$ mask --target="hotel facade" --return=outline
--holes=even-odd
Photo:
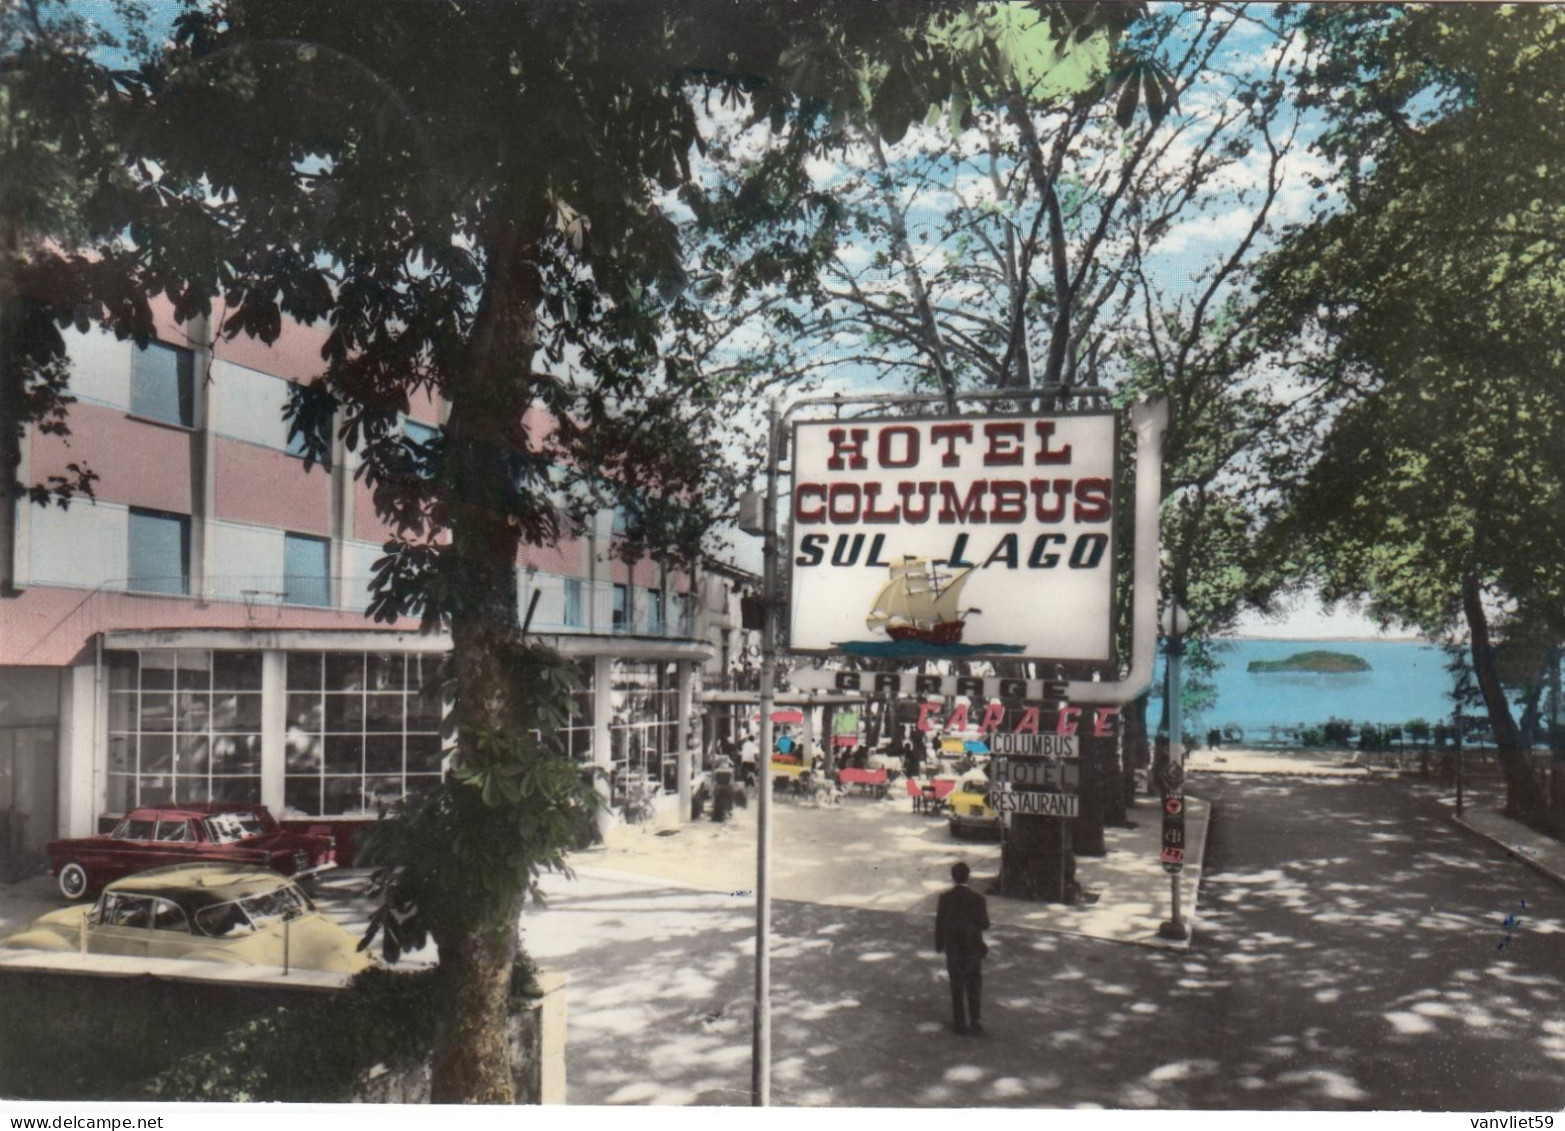
[[[323,333],[290,325],[272,347],[247,338],[216,342],[203,323],[177,325],[163,312],[156,341],[143,348],[96,331],[69,335],[72,370],[68,439],[32,430],[23,438],[20,482],[42,482],[81,462],[96,472],[95,499],[79,497],[63,508],[18,501],[11,515],[13,552],[0,568],[8,595],[0,599],[0,873],[13,879],[38,868],[50,838],[88,834],[133,806],[170,802],[262,802],[287,822],[347,833],[432,783],[442,774],[441,701],[434,677],[450,638],[365,618],[371,568],[389,535],[339,438],[328,461],[307,469],[282,416],[289,384],[318,374]],[[630,798],[650,798],[661,821],[689,816],[694,754],[724,722],[700,715],[701,687],[726,687],[752,650],[740,625],[739,599],[755,579],[731,566],[670,570],[647,558],[628,565],[616,551],[617,515],[603,512],[586,530],[551,547],[523,549],[515,565],[520,610],[537,603],[530,627],[578,666],[577,712],[562,739],[619,811]],[[401,425],[415,440],[431,437],[442,424],[440,404],[413,402]]]

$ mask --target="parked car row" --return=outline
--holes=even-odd
[[[73,902],[117,879],[133,873],[174,864],[222,862],[264,869],[301,879],[336,867],[335,838],[284,830],[264,806],[208,803],[132,809],[108,834],[51,841],[45,848],[61,895]]]
[[[373,957],[360,951],[355,937],[318,909],[297,881],[336,867],[336,846],[333,837],[284,830],[265,807],[245,804],[209,803],[142,807],[129,811],[108,834],[52,841],[45,847],[60,896],[73,903],[101,891],[92,907],[69,907],[43,915],[25,930],[0,941],[2,948],[141,958],[190,959],[227,965],[272,966],[353,974],[375,964]]]
[[[92,907],[68,907],[43,915],[24,931],[0,940],[2,948],[141,958],[185,959],[227,965],[270,966],[353,974],[377,964],[372,956],[359,950],[354,936],[315,907],[309,896],[292,880],[272,872],[226,863],[175,864],[145,871],[109,884]]]

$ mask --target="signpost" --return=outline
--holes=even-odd
[[[997,698],[1029,701],[1015,730],[1027,740],[995,752],[1010,759],[1011,779],[1000,784],[1006,814],[1021,813],[1004,859],[1020,863],[1023,898],[1067,898],[1068,829],[1080,806],[1072,731],[1079,713],[1069,702],[1096,704],[1088,733],[1102,737],[1107,723],[1100,713],[1135,700],[1150,683],[1154,666],[1162,457],[1169,410],[1165,400],[1138,401],[1122,416],[1135,436],[1133,642],[1129,666],[1122,671],[1113,647],[1117,511],[1127,502],[1118,490],[1119,413],[1108,410],[960,414],[943,394],[804,397],[782,412],[775,400],[769,407],[765,499],[745,501],[743,528],[764,538],[763,631],[760,689],[763,750],[771,747],[781,615],[788,617],[788,651],[888,660],[955,661],[975,658],[1085,662],[1094,670],[1066,679],[997,681]],[[770,1102],[770,790],[763,790],[757,820],[756,950],[752,1053],[752,1104]],[[970,677],[892,672],[868,673],[877,696],[898,693],[989,702],[996,694],[975,693]],[[1107,399],[1107,391],[1094,385],[958,394],[963,402],[1033,404]],[[1059,823],[1060,896],[1039,895],[1052,827]],[[780,461],[791,446],[790,533],[778,537]],[[885,414],[916,404],[942,416],[841,417],[854,403],[878,405]],[[793,445],[784,444],[783,428],[794,410],[815,405],[831,417],[794,423]],[[831,691],[858,693],[860,672],[835,672]],[[1058,708],[1058,733],[1039,740],[1041,710]],[[796,690],[808,690],[819,677],[801,674],[791,680]],[[1054,764],[1017,769],[1029,757]],[[931,704],[920,706],[921,731]]]
[[[1180,874],[1184,866],[1185,834],[1185,820],[1183,788],[1185,774],[1182,766],[1171,758],[1160,775],[1162,806],[1162,843],[1160,861],[1164,870],[1171,875],[1171,920],[1160,925],[1158,935],[1165,939],[1180,940],[1188,937],[1188,929],[1182,921],[1180,903]]]

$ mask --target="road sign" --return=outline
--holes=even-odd
[[[1026,791],[1004,791],[996,790],[989,795],[990,804],[1000,812],[1071,818],[1078,817],[1080,799],[1074,794]]]
[[[1185,829],[1185,808],[1180,787],[1183,779],[1182,768],[1175,763],[1170,763],[1163,776],[1162,807],[1163,811],[1160,862],[1165,870],[1171,874],[1179,873],[1184,865]]]

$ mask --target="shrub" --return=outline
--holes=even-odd
[[[151,980],[129,981],[106,994],[101,980],[67,975],[4,975],[0,987],[0,1094],[21,1098],[91,1100],[344,1102],[354,1098],[355,1084],[378,1064],[394,1071],[427,1062],[433,1047],[438,1002],[443,1000],[439,969],[419,973],[366,972],[344,991],[328,993]],[[533,970],[523,960],[512,978],[515,1005],[538,992]]]
[[[1322,733],[1325,743],[1335,745],[1347,745],[1354,736],[1354,726],[1351,721],[1338,718],[1334,716],[1324,724]]]

